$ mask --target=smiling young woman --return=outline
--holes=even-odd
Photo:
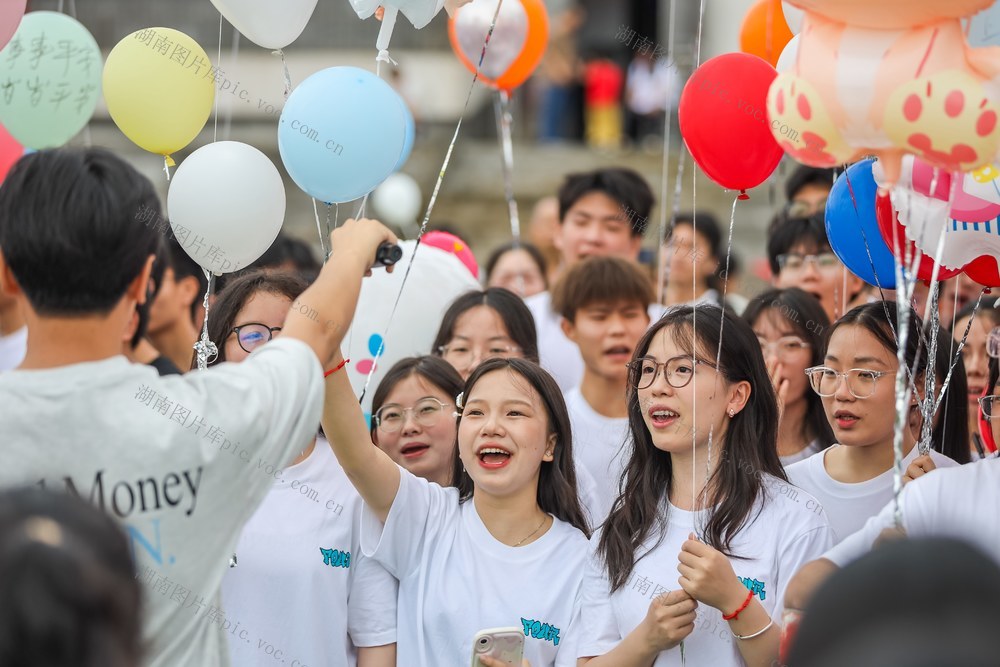
[[[466,381],[463,393],[456,397],[458,454],[452,476],[456,488],[442,488],[396,465],[386,452],[372,446],[357,399],[344,373],[328,376],[323,425],[338,458],[366,504],[361,528],[363,549],[400,580],[398,652],[410,664],[458,665],[467,662],[475,634],[482,629],[513,626],[525,630],[525,656],[533,667],[573,665],[575,641],[569,626],[577,613],[586,555],[587,526],[577,496],[569,420],[561,393],[552,378],[534,363],[521,359],[494,358],[479,365]]]

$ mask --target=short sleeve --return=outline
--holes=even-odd
[[[895,501],[890,501],[877,515],[870,517],[860,529],[847,537],[824,554],[822,558],[830,561],[841,568],[862,557],[871,550],[875,542],[884,530],[894,527],[894,515]]]
[[[374,560],[359,553],[348,597],[348,631],[355,646],[362,647],[373,647],[396,643],[398,582],[387,570]]]
[[[400,580],[421,567],[421,555],[425,550],[425,545],[438,539],[443,526],[457,526],[457,516],[459,509],[457,490],[443,488],[400,468],[400,485],[384,525],[366,503],[362,509],[361,524],[361,550],[364,555],[375,559],[392,575]]]
[[[585,611],[580,614],[576,627],[576,655],[580,658],[601,656],[613,650],[623,639],[617,623],[611,598],[610,585],[606,568],[596,553],[596,549],[600,533],[595,533],[591,540],[591,554],[587,561],[582,590],[580,609]]]
[[[792,578],[801,567],[810,561],[820,558],[834,543],[833,532],[829,525],[825,524],[813,528],[796,538],[784,548],[780,555],[778,568],[780,587],[775,603],[775,608],[771,615],[772,619],[781,619],[784,609],[784,601],[787,588]]]

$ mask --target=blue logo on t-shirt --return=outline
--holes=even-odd
[[[762,601],[766,600],[765,582],[759,581],[755,579],[738,577],[743,584]]]
[[[350,568],[351,556],[350,552],[333,549],[329,549],[319,548],[324,560],[324,565],[328,565],[332,567],[337,567]]]
[[[560,640],[559,634],[561,629],[552,625],[535,620],[529,620],[522,617],[521,619],[525,636],[528,636],[545,641],[550,641],[558,647]]]

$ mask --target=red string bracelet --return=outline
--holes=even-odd
[[[723,614],[723,619],[727,621],[733,620],[737,619],[740,613],[746,609],[749,605],[752,599],[753,595],[753,591],[749,591],[746,599],[742,605],[733,613],[728,615]]]
[[[331,370],[324,372],[324,378],[328,377],[339,370],[343,368],[346,364],[350,362],[350,358],[345,358],[338,366]]]

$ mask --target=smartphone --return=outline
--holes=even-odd
[[[476,634],[473,643],[472,667],[484,667],[479,656],[488,656],[499,660],[510,667],[521,667],[522,663],[524,643],[524,634],[521,628],[513,627],[504,627],[482,630]]]

